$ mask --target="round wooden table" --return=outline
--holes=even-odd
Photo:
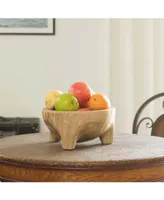
[[[113,145],[101,145],[99,138],[88,142],[77,144],[76,150],[68,151],[61,150],[61,143],[52,143],[48,142],[48,134],[38,134],[31,134],[11,137],[0,139],[0,180],[13,181],[56,182],[110,182],[155,181],[164,181],[164,138],[129,134],[123,134],[115,135]]]

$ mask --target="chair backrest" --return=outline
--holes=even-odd
[[[154,136],[164,137],[164,114],[160,115],[154,122],[150,117],[145,117],[140,119],[142,112],[151,102],[159,98],[164,96],[164,93],[160,93],[153,96],[144,102],[141,106],[136,113],[133,123],[132,132],[133,134],[137,134],[140,126],[141,125],[143,121],[147,121],[146,126],[147,128],[151,128],[151,135]],[[162,104],[162,105],[164,109],[164,100]]]

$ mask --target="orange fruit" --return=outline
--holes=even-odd
[[[90,99],[88,103],[90,109],[93,110],[97,110],[108,109],[110,106],[110,102],[108,98],[102,94],[94,94]]]

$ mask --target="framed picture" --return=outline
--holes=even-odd
[[[0,35],[54,35],[55,33],[55,19],[43,18],[0,18]]]

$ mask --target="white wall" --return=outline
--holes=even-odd
[[[34,117],[40,117],[42,120],[41,111],[44,104],[44,97],[47,91],[51,89],[59,89],[66,93],[71,84],[76,81],[84,81],[91,85],[92,88],[97,92],[101,92],[107,95],[109,87],[108,80],[109,75],[108,71],[109,57],[109,20],[97,19],[56,19],[56,36],[0,36],[0,116],[11,117],[19,116]]]

